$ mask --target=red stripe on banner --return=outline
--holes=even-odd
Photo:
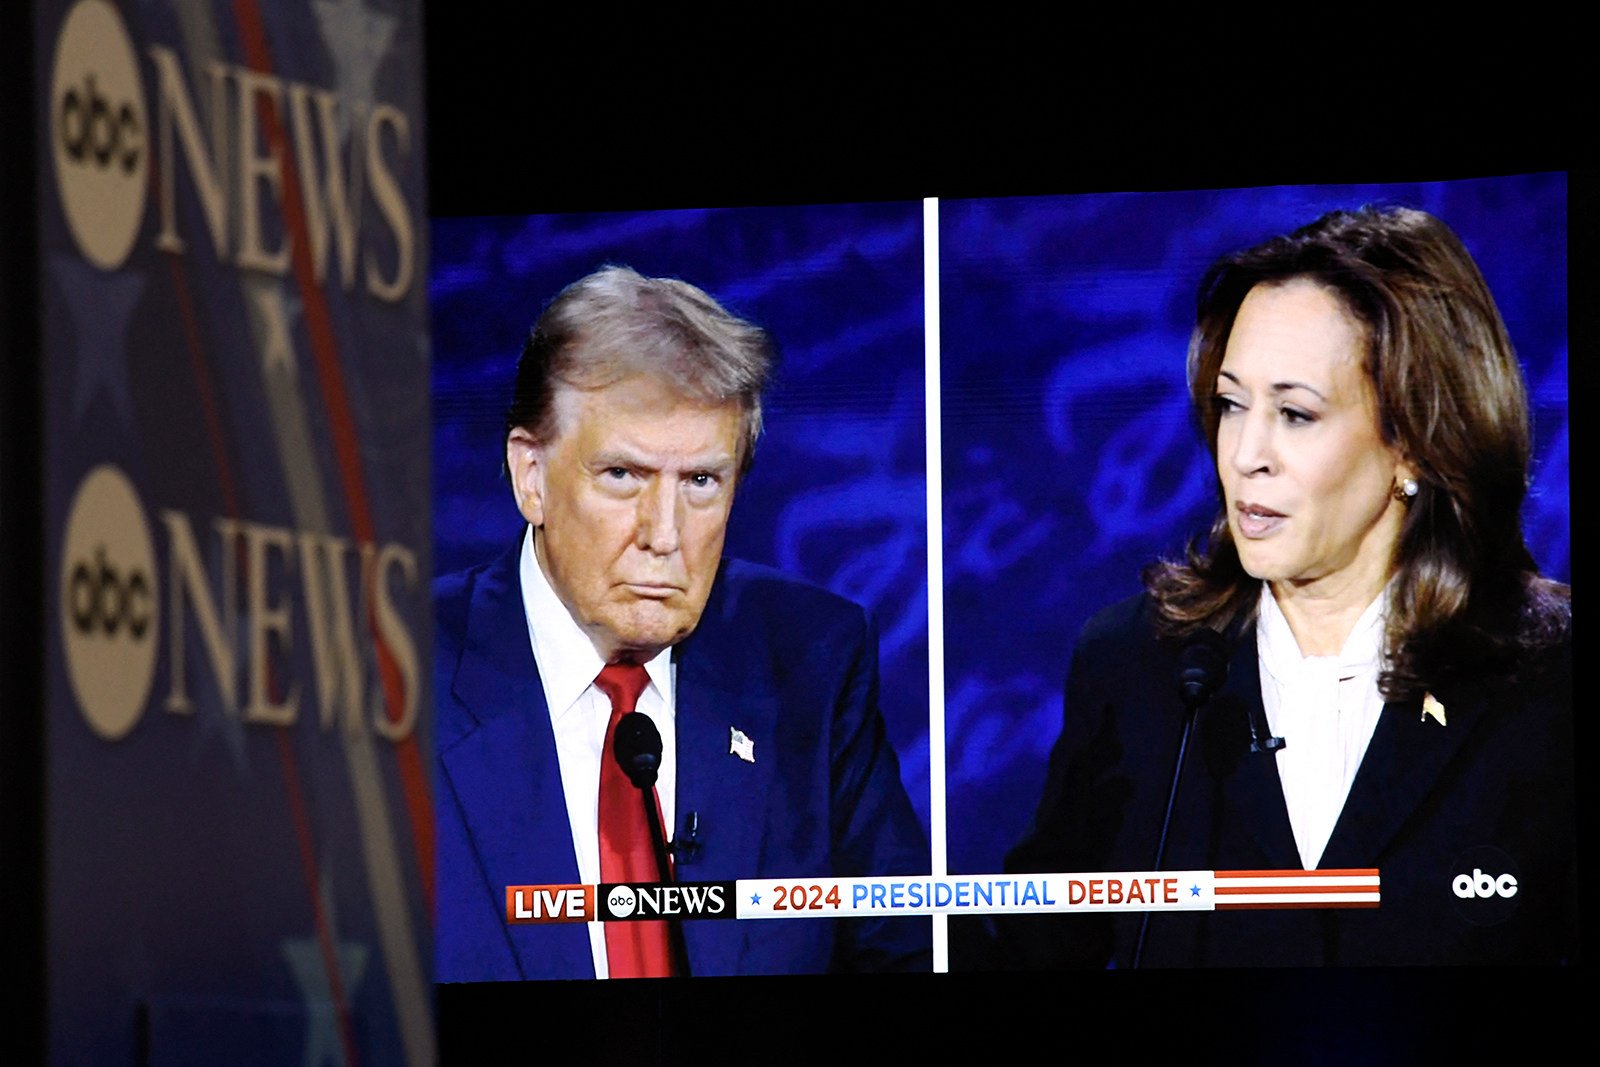
[[[310,821],[305,805],[289,728],[281,727],[272,731],[277,741],[283,767],[303,872],[310,890],[318,940],[329,982],[331,999],[336,1011],[341,1041],[347,1066],[356,1067],[358,1061],[348,1005],[338,965],[332,931],[323,908],[316,862],[315,849]]]
[[[287,727],[272,728],[277,743],[294,827],[308,889],[319,947],[325,965],[347,1065],[356,1067],[355,1045],[328,919],[323,910],[310,821],[306,811],[298,770]],[[198,320],[180,257],[174,253],[169,259],[191,361],[224,502],[224,511],[235,521],[243,514],[230,464],[222,424],[200,334]],[[268,677],[269,692],[277,689],[274,678]],[[237,540],[232,547],[236,553],[244,550]]]
[[[1379,869],[1317,869],[1315,870],[1235,870],[1214,872],[1215,879],[1238,878],[1272,878],[1276,879],[1346,877],[1378,877]]]
[[[325,404],[344,498],[349,508],[352,532],[358,541],[374,542],[376,538],[360,461],[359,443],[342,374],[330,312],[321,287],[317,284],[293,149],[271,100],[257,96],[257,116],[269,145],[278,154],[285,224],[291,236],[291,263],[300,294],[313,360]],[[427,773],[413,734],[394,745],[429,918],[434,914],[434,854],[433,823]],[[247,62],[261,73],[272,73],[271,60],[256,0],[233,0]],[[376,627],[371,604],[366,612],[378,658],[379,674],[390,722],[400,720],[405,696],[398,666]]]
[[[1226,903],[1218,902],[1215,906],[1215,910],[1317,909],[1354,908],[1377,908],[1381,905],[1376,901],[1356,901],[1354,902],[1289,902],[1267,903],[1258,902],[1250,903],[1242,902]]]
[[[1311,887],[1303,886],[1214,886],[1214,893],[1219,896],[1226,895],[1243,895],[1282,894],[1287,892],[1308,893],[1371,893],[1377,891],[1377,886],[1372,884],[1360,884],[1356,885],[1332,885]]]

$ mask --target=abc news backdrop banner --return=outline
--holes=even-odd
[[[35,19],[48,538],[47,917],[49,1029],[55,1061],[129,1063],[141,1047],[150,1062],[430,1062],[434,1054],[431,997],[431,816],[427,777],[430,559],[425,199],[418,4],[344,0],[305,3],[66,0],[40,4]]]
[[[446,218],[433,221],[432,311],[435,342],[435,534],[438,572],[445,573],[489,561],[511,546],[524,527],[500,468],[504,457],[503,421],[521,345],[542,308],[566,285],[608,263],[689,281],[771,333],[780,351],[778,375],[764,407],[765,432],[733,510],[724,554],[773,566],[834,590],[871,610],[879,628],[882,708],[910,798],[926,826],[929,814],[922,205],[914,202],[500,218]]]
[[[1216,508],[1214,470],[1189,412],[1184,366],[1199,277],[1217,257],[1295,228],[1332,209],[1389,202],[1430,211],[1457,231],[1485,275],[1525,370],[1535,428],[1534,477],[1522,520],[1529,545],[1544,575],[1570,582],[1565,176],[1543,174],[1445,183],[1268,188],[942,202],[941,244],[948,841],[951,872],[994,872],[1029,826],[1042,786],[1047,755],[1061,727],[1063,685],[1073,646],[1083,623],[1099,609],[1138,591],[1140,569],[1159,556],[1179,555],[1189,535],[1208,529]]]

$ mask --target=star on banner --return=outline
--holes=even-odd
[[[245,283],[245,290],[248,297],[252,330],[257,347],[261,355],[263,371],[269,373],[280,373],[292,383],[296,378],[296,366],[294,349],[291,337],[291,324],[298,315],[298,300],[286,300],[277,282],[258,278],[248,278]]]
[[[338,1015],[320,943],[316,937],[282,939],[279,944],[280,953],[290,968],[299,991],[306,1027],[303,1066],[322,1067],[327,1063],[339,1067],[348,1067],[338,1032]],[[366,971],[369,947],[361,943],[338,942],[334,947],[345,1005],[355,1001]]]
[[[127,344],[132,315],[146,284],[143,276],[126,270],[107,275],[70,256],[51,255],[48,267],[56,282],[70,314],[75,343],[72,400],[74,422],[83,422],[93,400],[102,393],[108,397],[113,412],[124,429],[132,431],[134,424]]]
[[[399,22],[394,16],[370,10],[362,0],[314,0],[313,9],[319,32],[334,59],[338,95],[345,100],[369,103],[376,99],[376,77],[379,68],[389,53]],[[348,106],[338,112],[341,140],[348,139],[350,116]]]

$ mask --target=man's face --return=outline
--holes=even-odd
[[[718,567],[735,490],[742,413],[736,401],[708,404],[687,398],[652,376],[635,375],[599,389],[558,388],[555,399],[557,431],[554,440],[542,445],[520,428],[507,437],[508,464],[521,512],[537,530],[535,544],[539,561],[555,592],[607,662],[644,660],[690,635],[700,619]]]

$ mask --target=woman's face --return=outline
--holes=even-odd
[[[1410,471],[1381,439],[1374,389],[1363,368],[1365,332],[1332,291],[1308,279],[1252,288],[1236,315],[1214,390],[1218,408],[1217,463],[1231,531],[1245,571],[1256,578],[1371,599],[1388,579],[1404,513],[1391,491]]]

